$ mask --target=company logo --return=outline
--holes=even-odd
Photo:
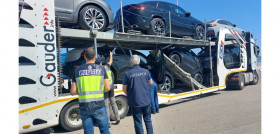
[[[44,68],[47,73],[48,74],[42,75],[40,77],[40,83],[44,86],[51,86],[55,84],[56,82],[56,78],[54,74],[56,73],[56,60],[55,56],[56,52],[55,45],[55,34],[54,27],[52,24],[53,20],[49,20],[48,16],[49,16],[47,7],[43,9],[44,13],[42,18],[43,20],[43,24],[44,34],[43,39],[44,37],[44,42],[38,42],[37,45],[44,46],[45,53],[44,51],[45,59],[45,68]]]
[[[224,51],[224,42],[222,40],[221,43],[219,46],[220,46],[219,57],[221,59],[223,59]]]

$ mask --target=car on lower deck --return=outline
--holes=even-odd
[[[133,4],[129,5],[123,7],[124,28],[125,32],[131,29],[140,31],[145,34],[158,35],[162,36],[164,35],[168,35],[170,30],[170,24],[171,26],[171,32],[172,36],[180,37],[187,36],[191,36],[195,38],[200,40],[204,39],[204,24],[199,20],[191,16],[191,13],[186,11],[180,7],[171,3],[164,2],[158,1],[148,1],[137,4]],[[122,31],[121,15],[120,10],[116,13],[115,22],[115,31]],[[169,12],[171,17],[171,24],[169,23],[170,21]]]
[[[163,58],[157,61],[157,62],[161,62],[155,65],[155,61],[151,61],[150,58],[149,58],[140,52],[124,48],[116,47],[109,47],[105,46],[103,47],[99,47],[98,50],[98,54],[101,58],[103,62],[101,63],[106,64],[109,60],[109,51],[112,51],[114,55],[113,56],[113,62],[111,66],[112,73],[112,77],[114,81],[115,84],[122,84],[124,77],[126,72],[131,69],[130,62],[131,53],[132,54],[137,54],[140,58],[140,66],[147,69],[152,68],[150,70],[158,81],[161,81],[158,79],[162,79],[156,74],[165,74],[165,68],[164,70],[160,67],[165,63],[161,61]],[[63,74],[67,76],[69,77],[67,78],[72,78],[74,73],[75,68],[82,65],[86,63],[85,59],[84,58],[84,52],[85,48],[77,48],[68,52],[63,66]],[[153,66],[157,66],[157,69],[152,69],[156,67]]]
[[[190,73],[193,78],[198,82],[201,84],[203,83],[203,68],[199,59],[195,53],[190,49],[186,48],[167,48],[169,49],[165,49],[164,52],[173,62],[180,67],[185,71],[188,73]]]

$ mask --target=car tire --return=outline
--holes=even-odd
[[[86,7],[82,8],[79,14],[79,22],[78,20],[79,25],[82,29],[89,30],[93,26],[91,26],[93,22],[96,22],[95,25],[99,32],[100,31],[105,31],[107,27],[108,23],[107,15],[106,14],[103,10],[96,6],[90,5],[88,6],[84,6]],[[93,19],[95,20],[92,20]]]
[[[165,79],[166,78],[164,83],[163,84],[159,84],[158,86],[161,92],[163,91],[166,92],[170,92],[170,91],[172,88],[172,83],[173,85],[171,77],[167,75],[166,75]]]
[[[253,82],[252,80],[251,84],[254,85],[258,84],[259,78],[259,76],[257,72],[255,70],[253,73]]]
[[[239,90],[243,90],[243,89],[245,85],[245,79],[243,74],[241,73],[240,72],[239,77],[238,85],[236,85],[236,88]]]
[[[148,29],[148,34],[152,35],[156,35],[163,36],[166,34],[166,27],[165,23],[162,19],[158,18],[153,18],[151,22],[149,30]]]
[[[181,63],[181,57],[178,55],[180,54],[174,53],[170,56],[170,58],[175,64],[179,66]]]
[[[205,36],[205,29],[200,25],[198,25],[195,30],[195,39],[200,40],[204,40]]]
[[[118,108],[118,112],[120,119],[126,118],[125,117],[127,114],[129,110],[128,102],[126,97],[124,96],[118,96],[114,99],[116,100],[116,104]],[[111,112],[114,110],[111,110],[110,117],[111,120],[116,120],[116,119],[113,113]]]
[[[194,78],[198,83],[202,84],[203,82],[203,77],[200,73],[196,73],[198,74],[195,74]]]
[[[82,122],[81,118],[80,120],[79,111],[79,103],[78,101],[75,101],[71,102],[65,106],[62,110],[60,114],[59,120],[60,124],[61,127],[68,131],[73,131],[81,129],[83,127]]]

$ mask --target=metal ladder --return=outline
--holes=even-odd
[[[193,90],[198,89],[202,89],[206,88],[206,87],[197,82],[194,78],[191,77],[191,74],[190,74],[186,72],[177,65],[168,57],[164,54],[164,58],[166,63],[166,67],[178,78],[187,86],[191,87]]]

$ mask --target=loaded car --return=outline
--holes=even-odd
[[[77,27],[77,26],[82,29],[89,30],[93,25],[93,28],[97,29],[100,31],[107,31],[112,29],[113,27],[113,13],[108,3],[102,0],[54,0],[55,4],[55,15],[58,16],[63,26],[73,26]],[[26,3],[24,3],[24,0],[19,0],[19,10],[21,11],[22,6],[24,8],[32,9],[32,7]]]
[[[237,27],[236,28],[236,24],[232,24],[232,23],[226,20],[221,19],[218,19],[214,20],[208,21],[206,27],[207,25],[207,36],[210,36],[214,38],[218,38],[218,34],[220,30],[220,28],[224,28],[232,30],[235,30],[239,35],[240,33],[241,37],[245,38],[245,32],[241,29]]]
[[[136,30],[146,34],[157,35],[167,35],[170,33],[169,26],[169,11],[171,16],[171,30],[172,35],[180,37],[185,36],[192,36],[197,39],[204,40],[204,27],[203,23],[199,20],[191,16],[191,13],[186,11],[180,7],[176,5],[170,3],[158,1],[148,1],[143,3],[127,5],[123,7],[124,29],[126,31],[131,30]],[[122,31],[121,19],[121,15],[120,10],[116,13],[115,22],[115,31]]]
[[[151,60],[151,56],[148,56],[148,57],[141,53],[137,51],[131,50],[125,48],[121,48],[117,47],[118,48],[103,46],[105,47],[99,47],[98,50],[98,55],[101,57],[104,64],[108,62],[109,60],[109,51],[112,51],[114,54],[113,58],[113,62],[111,66],[112,73],[112,77],[114,81],[115,84],[122,84],[124,77],[126,72],[131,69],[130,62],[131,53],[132,54],[137,54],[140,58],[140,66],[144,68],[153,68],[149,71],[152,71],[154,76],[160,80],[159,76],[155,76],[158,74],[165,74],[165,70],[164,68],[164,72],[160,72],[163,71],[160,66],[165,63],[163,62],[162,62],[160,58],[158,61],[153,61]],[[78,48],[72,50],[68,52],[63,67],[63,74],[69,77],[70,78],[72,78],[74,73],[75,68],[76,68],[81,65],[86,63],[86,62],[83,55],[84,55],[84,48]],[[173,87],[173,76],[169,76],[170,74],[168,71],[166,74],[170,80],[167,84],[163,85],[162,88],[171,88],[172,85]],[[155,66],[154,62],[159,62]],[[152,69],[154,68],[158,68],[156,69]]]
[[[164,51],[164,52],[168,57],[185,71],[191,74],[191,75],[195,80],[201,84],[203,83],[203,68],[199,59],[195,53],[190,49],[184,48],[170,48],[165,50]]]

